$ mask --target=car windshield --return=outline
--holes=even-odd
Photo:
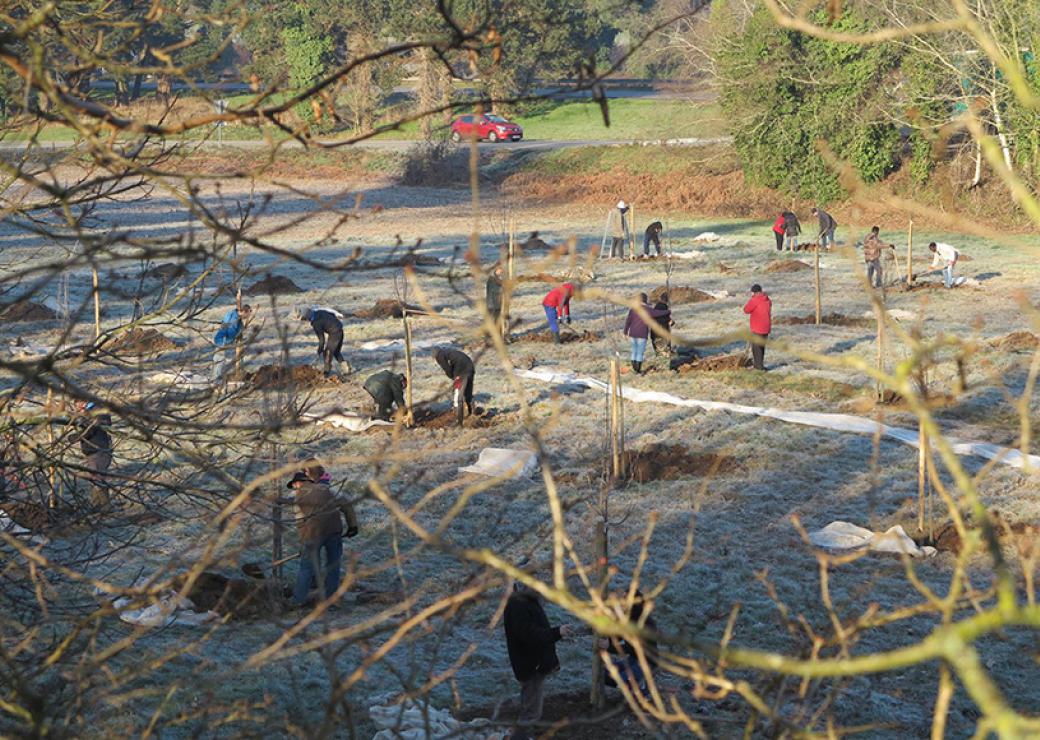
[[[492,114],[485,116],[486,120],[493,123],[508,123],[508,121],[502,117],[497,115]]]

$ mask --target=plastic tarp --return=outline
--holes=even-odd
[[[667,393],[641,390],[625,385],[622,391],[626,400],[638,403],[652,402],[678,406],[766,417],[790,423],[843,432],[871,435],[879,432],[882,437],[895,440],[916,448],[919,444],[917,431],[878,423],[870,419],[846,414],[794,411],[721,402],[684,398]],[[956,454],[977,456],[1017,468],[1022,468],[1025,460],[1020,451],[986,442],[967,442],[947,438]],[[581,377],[570,371],[536,370],[513,369],[518,377],[560,385],[577,385],[608,392],[608,384],[595,378]],[[1030,455],[1028,459],[1031,467],[1040,468],[1040,455]]]
[[[715,242],[720,240],[721,238],[717,233],[708,231],[710,232],[703,232],[694,237],[692,241],[699,242]]]
[[[478,460],[473,465],[459,468],[459,473],[468,473],[492,477],[519,479],[529,477],[537,470],[538,466],[536,454],[529,450],[519,450],[504,448],[483,448],[479,454]]]
[[[815,546],[826,549],[842,551],[864,549],[876,552],[903,553],[915,558],[930,557],[936,554],[936,549],[930,546],[918,547],[899,524],[879,533],[842,521],[834,521],[822,529],[809,534],[809,540]]]
[[[374,419],[367,415],[348,413],[332,413],[328,414],[304,413],[303,418],[322,425],[326,425],[352,432],[362,432],[376,426],[394,426],[393,422],[386,421],[378,419]]]
[[[387,352],[404,351],[405,348],[404,339],[398,340],[376,340],[365,342],[356,348],[363,351],[376,351]],[[454,339],[448,338],[443,339],[435,339],[413,340],[411,344],[413,351],[419,349],[427,349],[443,345],[454,344]]]
[[[371,740],[413,740],[444,739],[451,738],[461,740],[504,740],[510,735],[510,731],[491,727],[487,721],[478,719],[463,723],[454,718],[449,711],[430,706],[424,708],[407,699],[402,705],[377,705],[369,707],[369,715],[378,730]]]
[[[669,253],[669,257],[676,259],[700,259],[706,256],[704,253],[698,250],[689,250],[687,251],[673,251]]]
[[[45,536],[33,534],[31,530],[25,528],[15,522],[4,512],[0,510],[0,531],[4,531],[18,539],[29,543],[34,546],[42,546],[48,544],[49,540]]]
[[[202,374],[189,371],[179,371],[175,372],[167,371],[161,371],[149,375],[147,379],[150,384],[172,386],[189,389],[200,389],[212,387],[213,383],[212,378]]]
[[[145,627],[164,627],[172,625],[199,626],[220,619],[220,615],[213,611],[196,612],[191,601],[173,592],[168,592],[161,595],[155,602],[142,607],[130,607],[136,601],[128,597],[119,597],[113,601],[113,606],[118,612],[120,620],[127,623]]]

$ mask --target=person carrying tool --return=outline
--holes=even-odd
[[[489,314],[495,326],[499,326],[502,312],[503,290],[502,278],[503,270],[500,264],[497,264],[488,277],[485,288],[485,303]]]
[[[929,249],[933,254],[933,260],[931,266],[933,270],[940,268],[942,269],[944,284],[947,289],[954,287],[953,269],[959,259],[959,251],[949,244],[933,242],[929,244]]]
[[[630,240],[630,227],[627,215],[629,207],[624,200],[620,200],[614,209],[609,212],[608,221],[608,230],[612,239],[610,251],[610,257],[624,258],[625,253],[624,244]]]
[[[394,404],[401,411],[405,410],[404,390],[407,384],[405,375],[385,370],[374,374],[365,381],[363,388],[374,400],[377,407],[376,418],[386,421],[390,420]]]
[[[545,311],[550,331],[552,332],[554,343],[561,344],[559,322],[564,319],[567,324],[571,325],[570,301],[575,291],[574,285],[570,283],[566,283],[550,291],[543,300],[542,304]]]
[[[651,241],[654,245],[656,250],[656,256],[660,257],[662,253],[661,242],[661,234],[663,230],[663,224],[659,221],[653,221],[646,229],[644,234],[643,253],[643,257],[650,257],[650,247]]]
[[[875,288],[883,287],[882,249],[895,249],[894,244],[886,244],[879,238],[879,226],[874,225],[863,243],[863,255],[866,266],[868,282]]]
[[[326,378],[332,375],[331,369],[333,358],[338,363],[338,372],[352,373],[350,365],[344,359],[341,352],[344,338],[343,324],[338,316],[330,310],[314,308],[302,308],[297,310],[301,319],[309,322],[318,340],[318,346],[317,355],[324,358],[324,373]]]
[[[75,419],[75,425],[79,430],[78,439],[84,459],[83,464],[88,472],[86,478],[91,486],[91,502],[98,507],[107,507],[111,501],[105,478],[113,460],[113,446],[110,428],[112,423],[111,416],[107,413],[95,413],[96,406],[94,402],[78,401],[77,406],[80,415]]]
[[[645,355],[646,346],[650,331],[650,327],[640,314],[640,310],[656,321],[670,312],[662,312],[650,307],[646,293],[641,293],[639,297],[639,311],[635,308],[629,310],[624,326],[623,334],[631,339],[631,365],[634,372],[642,375],[642,365]]]
[[[751,345],[754,369],[762,371],[766,369],[764,365],[765,342],[771,331],[771,301],[768,295],[764,293],[759,284],[753,284],[751,288],[751,297],[742,310],[749,315],[750,330],[753,337]]]
[[[212,379],[215,384],[225,379],[233,363],[235,345],[241,338],[245,324],[249,322],[252,315],[252,307],[247,304],[242,306],[241,312],[236,308],[229,309],[224,316],[220,326],[214,337],[215,353],[214,352]]]
[[[822,250],[834,248],[834,237],[837,224],[836,220],[827,212],[817,207],[813,207],[811,213],[818,218],[819,232],[817,238],[818,249]]]
[[[358,520],[353,507],[349,502],[334,495],[323,467],[314,459],[305,460],[303,469],[295,473],[287,487],[294,492],[298,518],[297,523],[301,549],[299,569],[293,591],[293,601],[298,607],[307,605],[311,590],[321,582],[324,586],[324,598],[329,598],[339,589],[342,557],[343,517],[347,522],[346,537],[355,537],[359,531]],[[320,561],[324,553],[324,564]]]
[[[464,400],[466,410],[471,416],[474,412],[473,403],[473,388],[475,369],[472,359],[461,351],[442,347],[438,347],[433,349],[433,358],[449,378],[453,380],[453,406],[460,424],[464,416],[462,404]]]

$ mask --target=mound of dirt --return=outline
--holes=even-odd
[[[1034,352],[1040,345],[1040,338],[1028,331],[1016,331],[1002,337],[990,340],[989,344],[997,349],[1007,352]]]
[[[1040,524],[1032,524],[1021,522],[1009,522],[995,509],[989,512],[990,522],[998,538],[1014,544],[1023,556],[1027,556],[1040,542]],[[964,545],[953,521],[947,521],[934,529],[934,536],[927,532],[917,534],[912,537],[918,546],[931,546],[941,551],[959,554]],[[904,527],[907,532],[915,531],[916,524]],[[977,527],[972,521],[965,524],[969,530]]]
[[[403,318],[405,309],[411,315],[426,315],[426,311],[420,307],[392,299],[380,299],[370,308],[362,309],[354,312],[354,317],[365,319],[396,318]]]
[[[324,377],[323,371],[311,365],[297,365],[293,366],[277,365],[265,365],[256,370],[245,375],[244,382],[251,387],[258,389],[312,389],[341,384],[340,379],[334,375],[328,378]]]
[[[457,428],[457,421],[453,409],[449,406],[432,406],[421,404],[413,407],[413,416],[416,426],[431,429],[438,429]],[[498,422],[497,414],[492,410],[487,410],[477,407],[475,414],[466,416],[463,423],[463,428],[487,428]]]
[[[821,323],[826,325],[857,327],[874,327],[876,323],[873,319],[869,319],[862,317],[852,317],[837,313],[832,312],[821,316]],[[775,323],[783,325],[796,325],[815,324],[815,313],[799,317],[783,316],[776,319]]]
[[[561,282],[560,278],[546,273],[537,273],[533,274],[524,274],[517,276],[516,280],[519,282],[540,282],[553,284]]]
[[[623,467],[627,474],[628,479],[641,483],[658,480],[675,480],[683,477],[733,473],[744,469],[732,456],[709,452],[703,453],[692,453],[683,445],[654,444],[639,450],[626,450],[623,456]]]
[[[269,596],[266,584],[262,581],[230,578],[218,573],[203,571],[187,590],[186,596],[192,603],[197,611],[213,611],[223,616],[235,619],[251,619],[281,613],[280,604]],[[184,586],[186,579],[182,577],[174,581],[176,590],[180,591]]]
[[[274,275],[270,274],[247,288],[245,292],[251,295],[273,295],[299,293],[303,290],[287,277]]]
[[[711,356],[700,359],[694,359],[689,362],[677,365],[674,369],[681,373],[692,372],[718,372],[752,367],[752,361],[750,354],[741,352],[732,354]]]
[[[597,332],[586,330],[580,332],[561,330],[560,338],[562,343],[583,342],[592,342],[597,341],[601,338],[601,334]],[[522,342],[553,343],[554,339],[552,332],[547,329],[542,331],[513,336],[513,341]]]
[[[107,345],[107,349],[114,353],[121,353],[139,355],[162,352],[176,349],[177,345],[170,339],[155,329],[147,328],[135,328],[119,336]]]
[[[732,274],[738,271],[734,268],[720,262],[716,264],[716,268],[720,273],[725,274]]]
[[[56,312],[41,304],[27,300],[21,300],[11,305],[0,313],[0,319],[7,321],[40,321],[53,320],[57,318]]]
[[[812,266],[799,260],[785,259],[787,260],[777,260],[769,263],[765,269],[765,273],[788,273],[812,270]]]
[[[716,300],[714,296],[698,289],[686,286],[680,286],[668,288],[665,286],[659,286],[652,291],[649,295],[649,303],[654,304],[662,300],[662,297],[667,294],[669,305],[683,304],[705,302]]]
[[[35,503],[23,501],[19,502],[11,501],[0,504],[0,510],[18,525],[36,534],[47,532],[55,523],[55,517],[47,507]]]
[[[144,273],[144,278],[167,281],[171,281],[186,275],[188,271],[184,265],[173,263],[163,263],[152,268]]]

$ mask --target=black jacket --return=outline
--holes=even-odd
[[[504,614],[504,622],[508,653],[514,674],[518,681],[526,681],[538,675],[547,675],[557,670],[560,664],[555,650],[555,643],[561,639],[559,627],[550,627],[547,617],[536,595],[528,592],[515,592],[509,597]]]
[[[404,395],[404,375],[396,374],[388,370],[383,370],[369,377],[362,387],[380,404],[389,406],[391,402],[395,402],[399,408],[404,408],[405,404]]]
[[[467,355],[459,350],[439,348],[433,352],[435,360],[449,378],[465,377],[474,373],[474,364],[471,358]]]
[[[79,441],[83,456],[89,456],[99,452],[111,452],[112,446],[112,440],[108,430],[112,423],[110,414],[104,413],[93,416],[77,418],[77,424],[81,430]]]
[[[798,218],[793,212],[785,211],[784,214],[785,220],[784,225],[786,236],[795,236],[801,234],[800,224]]]
[[[487,281],[486,288],[485,300],[488,310],[493,314],[500,314],[502,307],[502,283],[501,278],[495,275],[490,275]]]
[[[837,228],[837,222],[830,214],[820,209],[817,212],[819,227],[819,232],[821,235]]]
[[[663,228],[663,224],[659,221],[655,221],[648,225],[645,231],[645,235],[648,236],[658,235],[662,232]]]
[[[326,335],[342,334],[343,329],[343,325],[339,318],[334,314],[328,311],[319,309],[311,310],[310,317],[310,323],[320,343],[324,344],[324,340]]]

